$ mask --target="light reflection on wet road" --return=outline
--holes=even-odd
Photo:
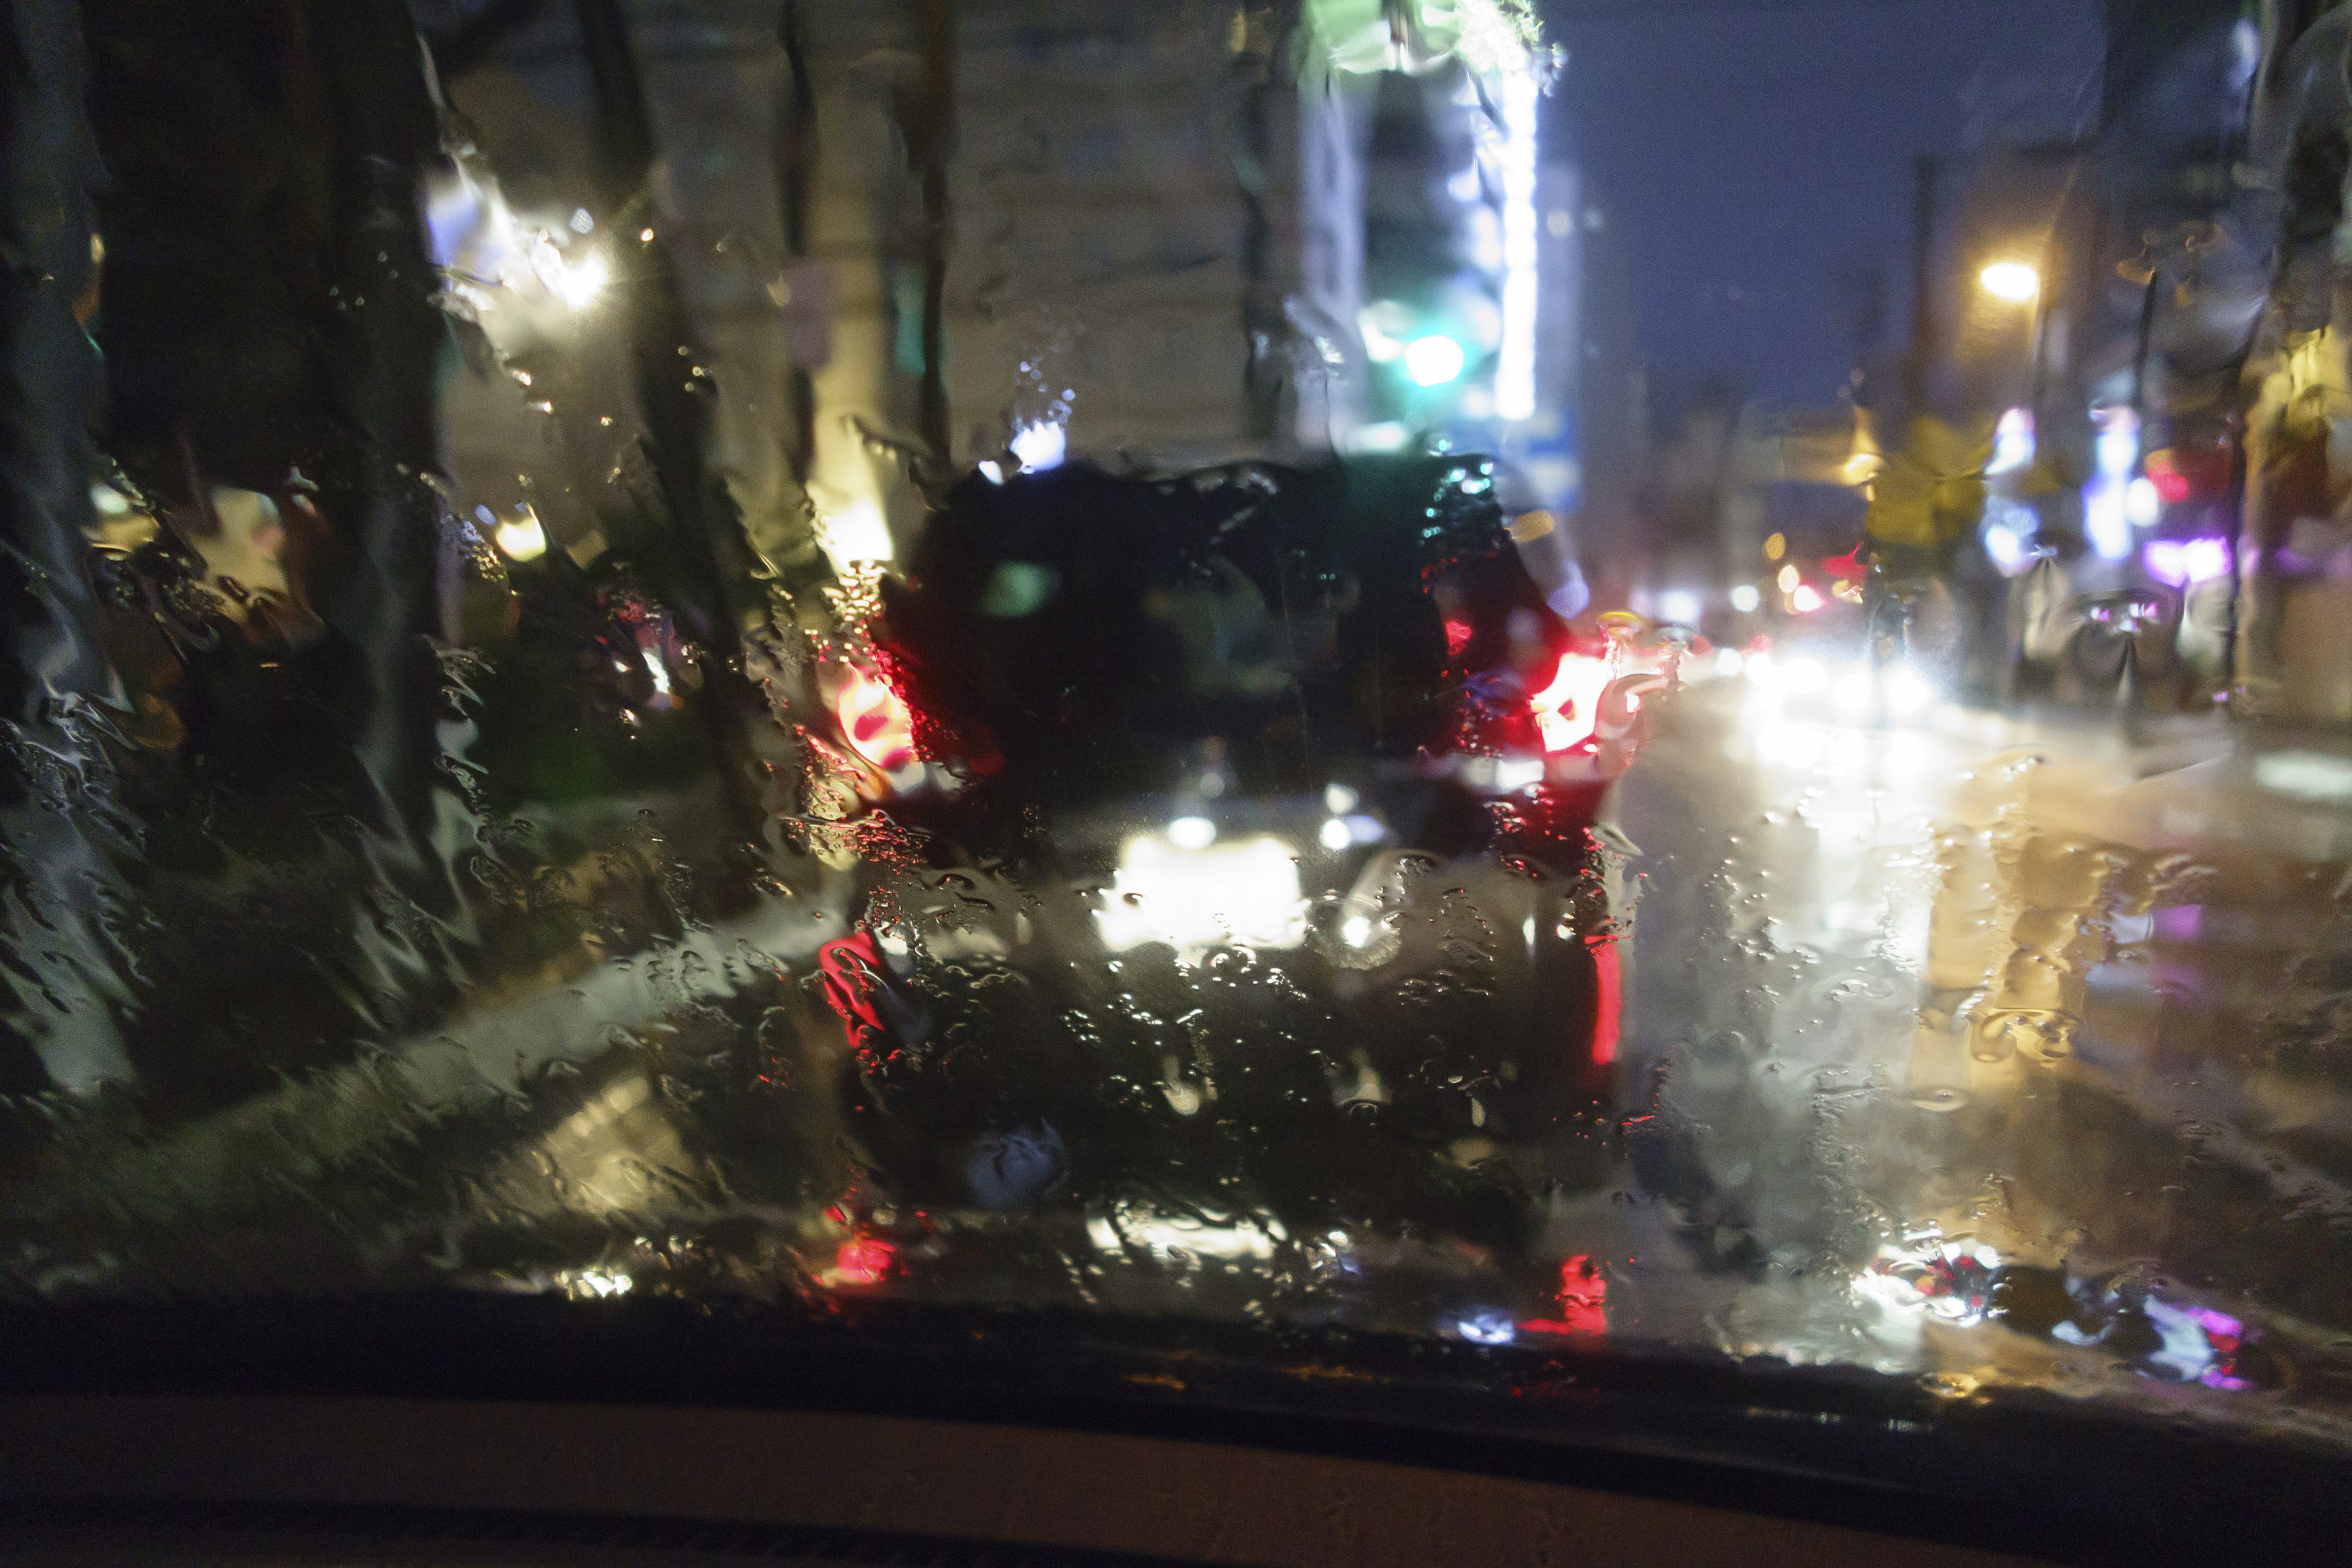
[[[2292,998],[2340,943],[2341,829],[2320,811],[2260,788],[2263,756],[2294,752],[2289,743],[2186,721],[2137,747],[2095,719],[2014,720],[1924,703],[1896,718],[1867,700],[1861,668],[1782,657],[1777,668],[1693,689],[1669,712],[1617,799],[1618,820],[1640,849],[1626,1083],[1633,1170],[1704,1276],[1738,1278],[1737,1289],[1654,1286],[1654,1331],[1676,1337],[1708,1327],[1723,1346],[1956,1377],[2087,1387],[2105,1336],[2061,1316],[2030,1335],[1971,1325],[2019,1320],[1984,1294],[2004,1268],[2048,1270],[2079,1303],[2095,1279],[2144,1290],[2162,1349],[2143,1346],[2133,1373],[2236,1390],[2252,1381],[2213,1369],[2229,1356],[2180,1313],[2200,1310],[2333,1322],[2341,1307],[2312,1282],[2334,1273],[2352,1222],[2343,1089],[2326,1071],[2329,1040],[2296,1039]]]
[[[1651,736],[1615,793],[1593,871],[1537,872],[1493,851],[1444,863],[1402,841],[1316,850],[1328,821],[1386,831],[1352,790],[1225,806],[1230,831],[1127,811],[1059,837],[1103,838],[1107,876],[1055,888],[1016,868],[947,869],[855,858],[800,889],[547,984],[502,987],[412,1043],[149,1141],[115,1144],[24,1200],[25,1215],[78,1215],[91,1257],[45,1263],[44,1291],[234,1268],[388,1287],[453,1283],[593,1296],[730,1292],[1034,1305],[1428,1332],[1485,1344],[1643,1346],[1868,1367],[1958,1396],[2002,1384],[2142,1403],[2194,1400],[2214,1420],[2297,1423],[2335,1438],[2341,1279],[2352,1221],[2352,1095],[2336,1061],[2348,948],[2334,815],[2311,796],[2328,758],[2210,721],[2123,743],[2079,719],[2002,720],[1917,700],[1893,715],[1853,668],[1797,655],[1699,682],[1650,706]],[[1170,882],[1154,868],[1189,854],[1218,874]],[[294,1215],[271,1195],[301,1171],[310,1206]],[[881,935],[844,943],[861,909]]]

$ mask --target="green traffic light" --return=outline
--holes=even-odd
[[[1431,333],[1414,339],[1405,346],[1402,357],[1406,375],[1416,384],[1423,387],[1434,387],[1453,382],[1462,374],[1466,365],[1466,354],[1461,344],[1443,333]]]

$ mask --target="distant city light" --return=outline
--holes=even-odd
[[[1845,667],[1833,679],[1831,693],[1835,705],[1850,716],[1864,715],[1871,708],[1874,689],[1873,671],[1867,664],[1856,662]]]
[[[1992,458],[1984,470],[1989,476],[2022,469],[2033,460],[2036,451],[2034,418],[2031,410],[2014,406],[2001,414],[1996,426]]]
[[[1535,347],[1539,300],[1538,221],[1536,207],[1538,105],[1539,91],[1533,70],[1523,65],[1503,76],[1498,96],[1503,132],[1501,153],[1504,256],[1501,331],[1494,385],[1494,407],[1496,417],[1512,421],[1530,419],[1536,412]]]
[[[1464,1341],[1482,1344],[1506,1344],[1514,1342],[1517,1329],[1507,1312],[1486,1311],[1464,1315],[1455,1321],[1455,1331]]]
[[[1000,563],[983,587],[976,606],[983,616],[999,619],[1018,619],[1034,613],[1055,596],[1061,585],[1060,573],[1052,566],[1032,562],[1008,561]]]
[[[2229,574],[2231,568],[2230,549],[2226,540],[2215,537],[2191,539],[2183,547],[2183,561],[2192,584],[2216,580]]]
[[[572,1300],[609,1299],[627,1294],[633,1289],[634,1281],[630,1276],[612,1270],[591,1268],[559,1272],[554,1278]]]
[[[1811,614],[1822,608],[1826,602],[1822,595],[1810,584],[1801,583],[1790,593],[1790,607],[1798,614]]]
[[[519,563],[536,560],[546,552],[547,541],[542,525],[530,508],[527,504],[520,509],[516,516],[497,525],[493,536],[497,547],[511,560]]]
[[[1462,374],[1467,363],[1463,345],[1443,333],[1431,333],[1414,339],[1405,346],[1402,358],[1406,374],[1415,384],[1424,387],[1434,387],[1451,383]]]
[[[895,552],[888,528],[878,505],[871,500],[859,500],[836,511],[820,510],[818,531],[820,542],[837,572],[845,572],[855,563],[890,561]]]
[[[583,310],[594,302],[609,282],[610,273],[609,263],[601,252],[590,251],[579,259],[559,264],[549,279],[551,288],[571,310]]]
[[[1494,778],[1495,786],[1499,793],[1510,794],[1530,787],[1541,782],[1545,770],[1544,763],[1532,758],[1506,758],[1496,759]],[[1350,818],[1351,822],[1374,820],[1368,818]]]
[[[2263,790],[2316,803],[2337,804],[2352,803],[2352,762],[2325,753],[2301,750],[2287,750],[2261,754],[2254,759],[2255,784]]]
[[[1402,355],[1405,347],[1405,335],[1412,326],[1412,311],[1399,301],[1383,300],[1375,301],[1359,311],[1358,324],[1368,359],[1376,363],[1391,363]]]
[[[2143,475],[2133,479],[2126,486],[2123,504],[2125,516],[2135,526],[2145,528],[2154,525],[2161,516],[2162,507],[2161,497],[2154,482]]]
[[[2242,89],[2252,79],[2260,64],[2261,53],[2261,28],[2252,18],[2242,17],[2234,24],[2231,34],[2232,54],[2231,79],[2233,89]]]
[[[1699,595],[1688,589],[1670,589],[1662,593],[1657,599],[1658,618],[1667,623],[1686,626],[1696,625],[1703,611]]]
[[[2085,499],[2085,528],[2095,553],[2105,560],[2122,560],[2130,553],[2130,524],[2124,509],[2123,494],[2120,486],[2094,487]]]
[[[2034,543],[2041,521],[2032,508],[1998,496],[1988,504],[1987,516],[1979,536],[1988,557],[2005,576],[2017,576],[2041,558],[2042,552]]]
[[[1742,583],[1735,585],[1729,590],[1728,598],[1733,610],[1742,614],[1752,613],[1758,609],[1760,604],[1760,594],[1754,584]]]
[[[1047,420],[1024,425],[1015,431],[1010,442],[1010,450],[1021,462],[1024,470],[1034,471],[1048,470],[1062,465],[1066,454],[1066,428],[1061,422]]]
[[[2151,577],[2177,588],[2221,578],[2231,570],[2227,541],[2220,538],[2199,538],[2184,542],[2167,540],[2151,541],[2142,551],[2142,563]]]
[[[1412,433],[1409,426],[1399,421],[1381,421],[1360,426],[1350,434],[1346,444],[1351,452],[1382,454],[1402,451],[1412,444]]]
[[[1273,1256],[1275,1240],[1284,1235],[1278,1221],[1248,1216],[1234,1224],[1213,1224],[1194,1215],[1157,1215],[1138,1212],[1123,1204],[1118,1219],[1098,1215],[1087,1220],[1087,1235],[1098,1252],[1122,1258],[1137,1244],[1162,1261],[1173,1255],[1190,1258],[1265,1259]]]
[[[1344,816],[1333,816],[1325,821],[1318,833],[1318,841],[1326,850],[1337,853],[1357,845],[1378,843],[1387,836],[1385,826],[1377,818],[1367,814],[1352,814]]]
[[[2100,431],[2095,442],[2095,476],[2084,487],[2084,531],[2095,553],[2105,560],[2121,561],[2132,553],[2132,521],[2128,511],[2126,492],[2131,473],[2139,455],[2139,421],[2137,413],[2128,407],[2112,406],[2093,410],[2093,417]]]
[[[2099,428],[2095,448],[2097,471],[2105,477],[2120,479],[2128,476],[2138,456],[2138,415],[2127,407],[2115,407],[2095,411],[2094,418]]]
[[[1591,601],[1591,590],[1571,556],[1566,563],[1566,581],[1548,594],[1545,600],[1547,606],[1563,619],[1572,619],[1585,609]]]
[[[1979,282],[1986,291],[2005,300],[2021,304],[2033,300],[2040,289],[2040,278],[2035,268],[2024,263],[2014,261],[1999,261],[1988,265],[1979,272]]]
[[[1884,462],[1880,454],[1865,449],[1857,449],[1847,458],[1839,468],[1839,479],[1844,484],[1857,487],[1866,484],[1875,478]]]
[[[2012,527],[2003,522],[1990,522],[1983,529],[1982,539],[1988,556],[2005,575],[2014,575],[2034,558],[2025,542]]]
[[[1935,686],[1925,674],[1910,663],[1897,663],[1886,667],[1882,670],[1881,691],[1884,705],[1889,714],[1897,717],[1914,717],[1933,707],[1937,695]]]
[[[1203,816],[1192,816],[1173,819],[1169,823],[1166,833],[1169,842],[1181,849],[1191,851],[1205,849],[1215,841],[1217,831],[1214,822]]]
[[[494,342],[519,329],[509,314],[519,308],[529,321],[543,304],[553,303],[579,312],[594,303],[611,280],[610,262],[599,249],[578,242],[594,225],[583,209],[574,209],[568,218],[549,213],[543,225],[529,226],[510,208],[496,179],[450,167],[428,179],[425,203],[425,226],[433,261],[443,269],[449,292],[478,311]]]

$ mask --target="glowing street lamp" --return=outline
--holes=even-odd
[[[2032,302],[2038,295],[2041,280],[2037,270],[2030,265],[2016,261],[1997,261],[1983,267],[1978,280],[1986,291],[2001,300],[2019,304]]]

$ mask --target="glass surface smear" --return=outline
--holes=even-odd
[[[1048,0],[606,0],[231,5],[33,0],[24,13],[47,143],[16,145],[10,224],[47,249],[13,309],[0,1044],[0,1287],[19,1301],[498,1291],[756,1301],[819,1315],[885,1301],[1396,1334],[1490,1348],[1847,1367],[1965,1403],[2034,1392],[2337,1448],[2352,1439],[2352,439],[2340,289],[2345,12],[2006,0],[1786,7],[1408,0],[1108,6]]]

